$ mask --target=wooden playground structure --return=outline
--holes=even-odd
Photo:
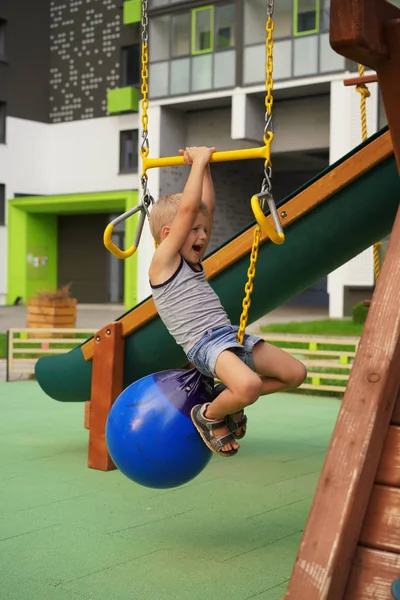
[[[394,224],[384,263],[371,303],[367,320],[359,346],[303,537],[284,600],[390,600],[392,582],[400,576],[400,228],[400,210]],[[384,0],[331,0],[330,43],[336,52],[375,71],[382,94],[390,130],[382,152],[390,153],[393,147],[400,172],[400,10]],[[84,348],[85,359],[93,361],[91,402],[86,404],[86,424],[89,429],[89,466],[106,471],[115,468],[108,453],[105,441],[105,426],[108,413],[114,401],[123,388],[124,336],[153,318],[155,309],[150,299],[139,307],[140,312],[105,327]],[[342,185],[351,177],[344,166],[342,182],[340,167],[334,177],[326,175],[308,192],[292,201],[293,212],[287,214],[285,226],[327,198],[334,187]],[[228,243],[223,266],[249,251],[252,232],[245,232],[235,243],[234,251]],[[208,276],[218,272],[222,265],[211,257],[205,265]],[[360,161],[353,161],[353,170],[371,168],[369,164],[360,165],[364,153],[360,150]]]
[[[309,516],[286,595],[284,600],[388,600],[392,598],[391,585],[400,575],[400,264],[400,209],[393,227],[383,267],[371,302],[368,316]],[[400,124],[399,109],[400,87],[400,10],[383,0],[331,0],[330,38],[333,49],[344,56],[375,70],[382,94],[398,167],[400,172]]]

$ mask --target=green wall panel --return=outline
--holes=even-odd
[[[8,263],[7,304],[14,304],[15,300],[19,297],[26,299],[27,275],[26,251],[27,239],[27,220],[28,216],[26,212],[15,207],[9,201],[8,206]]]
[[[24,301],[28,298],[35,295],[38,291],[49,290],[55,290],[57,286],[57,216],[50,214],[28,214],[27,223],[26,252],[26,264],[27,268],[26,287],[26,294]]]
[[[107,95],[107,109],[110,114],[117,114],[125,112],[138,112],[139,108],[139,89],[131,86],[128,87],[118,88],[108,90]]]
[[[97,193],[54,196],[20,197],[8,202],[8,269],[7,304],[13,304],[18,297],[22,297],[24,303],[39,290],[56,288],[57,282],[57,220],[59,214],[122,213],[135,206],[138,201],[138,192],[134,191],[101,192]],[[127,308],[137,304],[137,253],[124,263],[124,303]],[[126,245],[130,245],[134,239],[137,223],[137,215],[126,220]]]
[[[11,205],[9,209],[8,254],[8,287],[7,302],[12,305],[17,297],[21,297],[24,303],[39,290],[55,289],[57,280],[57,216],[45,214],[30,214]]]
[[[124,2],[123,7],[123,23],[126,25],[137,23],[141,21],[142,12],[141,7],[141,0],[129,0]]]

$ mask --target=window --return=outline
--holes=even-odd
[[[320,0],[294,0],[294,36],[305,35],[318,32],[319,28],[320,12]]]
[[[3,19],[0,19],[0,60],[5,60],[6,58],[6,31],[7,21]]]
[[[0,226],[1,226],[5,225],[5,184],[0,184]]]
[[[0,102],[0,144],[5,144],[6,142],[6,103],[2,102]]]
[[[213,35],[212,35],[214,28],[214,6],[203,7],[192,10],[192,54],[199,54],[213,51]]]
[[[172,16],[172,56],[175,57],[186,56],[190,54],[190,12],[179,14]]]
[[[170,30],[170,15],[165,15],[159,17],[151,18],[149,25],[149,58],[151,62],[165,60],[169,60]]]
[[[215,45],[217,49],[221,49],[231,47],[235,45],[235,4],[227,4],[225,5],[215,7]]]
[[[141,79],[141,67],[140,44],[134,44],[122,49],[122,86],[139,86]]]
[[[138,166],[138,130],[120,131],[120,172],[122,173],[137,172]]]
[[[149,25],[150,51],[149,93],[151,97],[158,98],[170,95],[184,94],[208,90],[234,87],[236,78],[236,59],[235,42],[236,6],[233,1],[213,6],[204,6],[167,15],[151,17]],[[169,0],[173,3],[181,0]]]
[[[322,0],[321,8],[320,25],[321,31],[329,31],[330,19],[330,7],[331,1],[329,0]]]

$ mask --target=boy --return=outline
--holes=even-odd
[[[236,340],[237,327],[232,326],[216,294],[206,280],[202,264],[211,232],[214,209],[214,191],[208,162],[216,148],[192,147],[180,151],[191,170],[183,193],[160,198],[155,204],[150,214],[150,229],[158,245],[148,271],[155,304],[161,319],[175,339],[183,348],[189,360],[205,376],[220,379],[223,384],[221,392],[214,398],[213,402],[195,406],[192,410],[192,419],[203,440],[212,451],[221,456],[234,456],[240,448],[236,440],[245,435],[247,420],[243,412],[244,408],[252,404],[262,395],[297,387],[305,380],[306,372],[304,365],[280,349],[266,343],[260,338],[246,334],[243,347]]]

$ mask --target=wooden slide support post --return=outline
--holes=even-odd
[[[95,469],[108,471],[116,468],[109,455],[105,438],[105,429],[108,414],[114,402],[123,389],[124,348],[125,342],[122,333],[122,323],[118,321],[106,326],[94,336],[94,348],[89,426],[88,467]]]
[[[398,166],[400,171],[400,121],[398,110],[400,95],[400,9],[384,0],[331,0],[330,17],[330,42],[333,49],[339,54],[376,71],[381,90]]]
[[[378,280],[350,377],[317,488],[285,598],[291,600],[357,600],[364,598],[379,598],[383,596],[344,594],[368,504],[399,390],[400,378],[400,213],[399,209],[380,276]]]

